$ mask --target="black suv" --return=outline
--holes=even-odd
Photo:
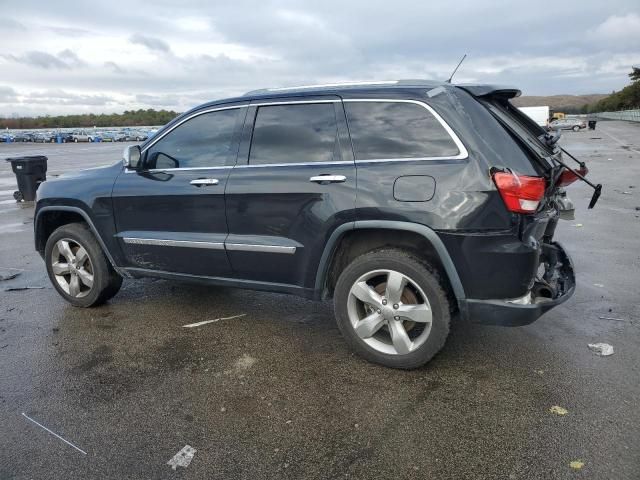
[[[337,322],[348,343],[365,358],[391,367],[414,368],[427,362],[444,346],[453,312],[479,322],[507,325],[526,325],[574,294],[575,280],[570,258],[553,238],[558,218],[573,212],[562,188],[579,177],[561,165],[562,151],[543,139],[545,131],[509,103],[519,90],[487,85],[460,86],[419,80],[262,90],[202,105],[173,120],[145,143],[126,148],[123,162],[46,181],[39,189],[35,220],[35,242],[55,288],[70,304],[86,307],[97,305],[116,295],[124,277],[157,277],[294,294],[319,300],[333,297]]]

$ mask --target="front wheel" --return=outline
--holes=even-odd
[[[61,226],[53,232],[47,241],[45,248],[45,259],[48,275],[54,287],[62,297],[74,306],[89,307],[100,305],[115,295],[121,287],[122,279],[113,269],[109,263],[95,237],[86,225],[81,223],[73,223]]]
[[[573,127],[573,131],[576,132],[578,132],[580,129],[581,128],[577,125]]]
[[[433,358],[443,346],[449,333],[450,315],[450,306],[443,283],[427,263],[402,250],[378,250],[358,257],[344,269],[337,282],[334,297],[334,305],[338,326],[346,340],[355,351],[368,360],[388,367],[408,369],[420,367]]]

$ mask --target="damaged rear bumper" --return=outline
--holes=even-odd
[[[520,326],[532,323],[547,311],[564,302],[572,296],[575,290],[575,275],[572,261],[562,246],[556,242],[543,245],[543,262],[545,266],[544,281],[536,283],[530,292],[523,297],[516,299],[494,300],[486,300],[466,299],[462,301],[461,310],[467,318],[475,323],[506,326]]]

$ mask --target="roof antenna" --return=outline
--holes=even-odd
[[[464,55],[454,70],[449,78],[445,83],[451,83],[453,77],[457,71],[460,66],[463,62],[467,56],[467,54],[464,54]]]

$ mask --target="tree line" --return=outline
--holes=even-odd
[[[586,105],[582,107],[582,113],[613,111],[636,109],[640,109],[640,67],[632,67],[632,72],[627,75],[631,78],[632,83],[618,92],[614,92],[607,97],[595,103]]]
[[[167,123],[178,115],[177,112],[168,110],[140,109],[138,110],[128,110],[120,114],[86,114],[51,116],[30,117],[16,118],[0,118],[0,128],[19,129],[46,128],[54,129],[61,128],[71,128],[82,127],[86,128],[99,127],[118,127],[163,125]]]

